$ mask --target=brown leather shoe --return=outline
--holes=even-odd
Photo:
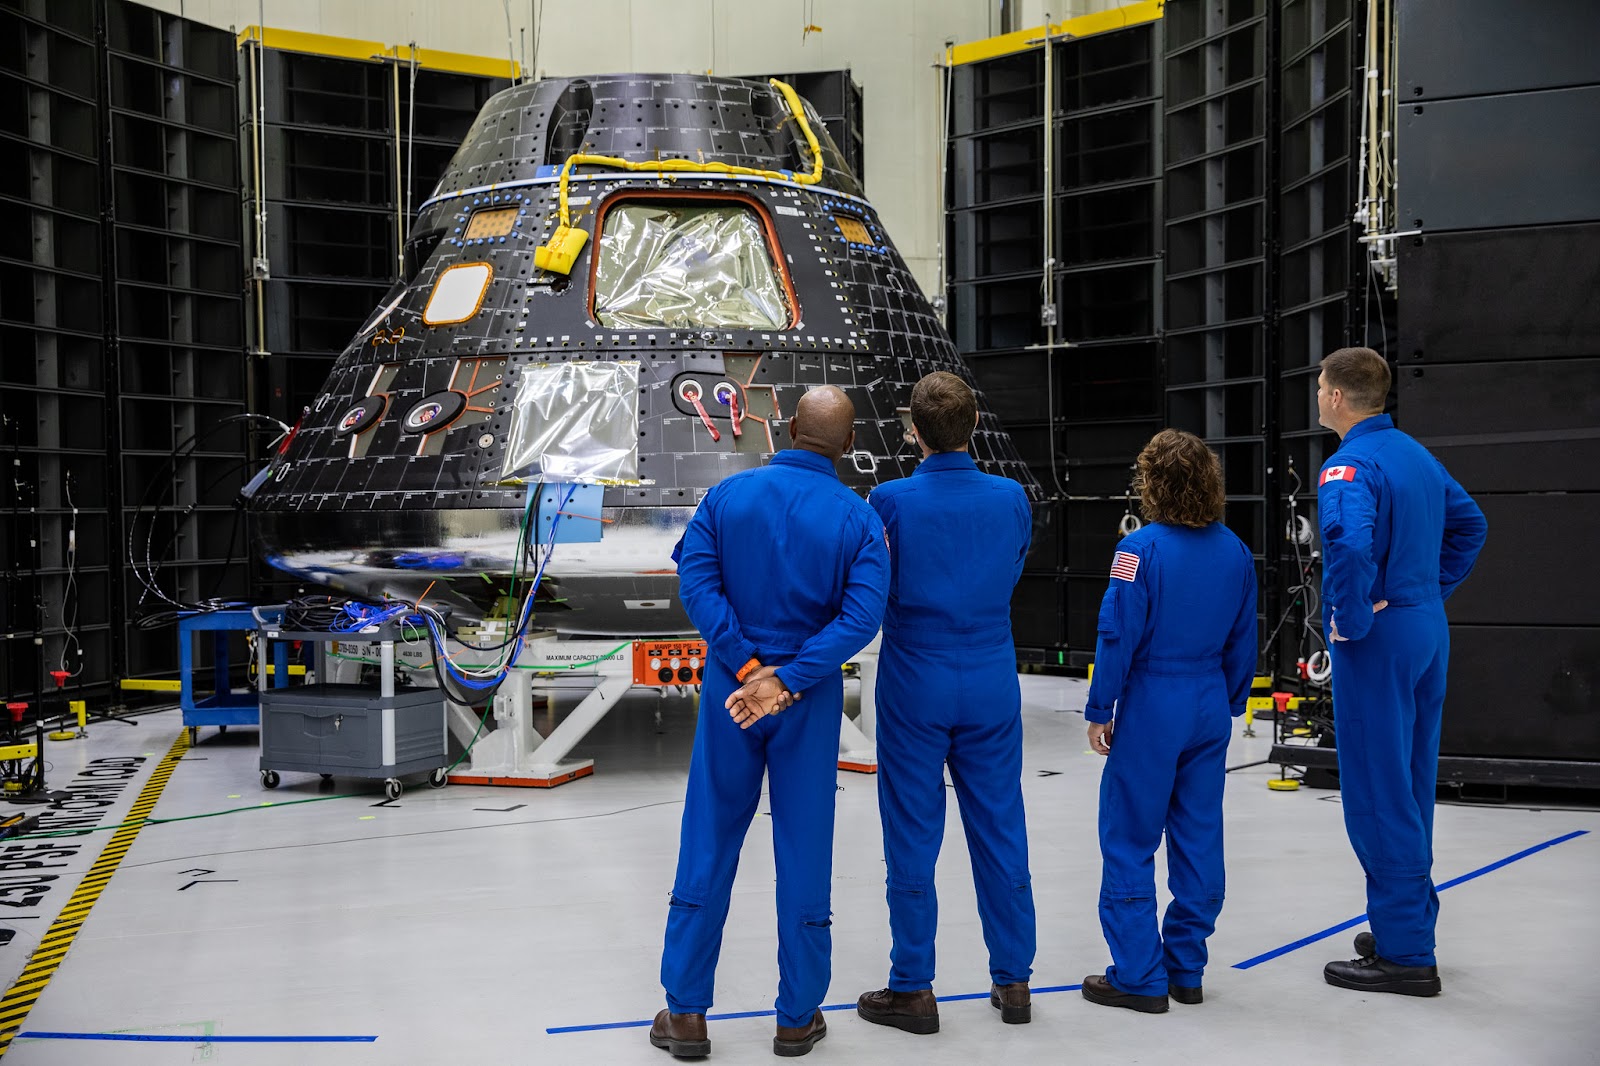
[[[668,1050],[676,1058],[702,1058],[709,1055],[711,1047],[707,1034],[705,1015],[697,1013],[674,1014],[668,1009],[662,1009],[655,1017],[650,1033],[650,1042],[656,1047]]]
[[[777,1026],[773,1046],[774,1055],[784,1057],[798,1057],[808,1054],[816,1042],[827,1035],[827,1027],[821,1011],[817,1010],[809,1024],[802,1027]]]
[[[991,984],[990,1004],[1001,1011],[1002,1022],[1009,1024],[1024,1024],[1031,1021],[1031,994],[1028,982],[1020,982],[1005,985]]]
[[[1085,976],[1082,986],[1082,993],[1085,999],[1096,1004],[1127,1008],[1143,1013],[1166,1013],[1169,1009],[1169,999],[1168,995],[1154,996],[1144,996],[1124,992],[1112,985],[1103,974]]]
[[[897,992],[886,988],[862,994],[858,999],[858,1015],[869,1022],[894,1027],[917,1035],[927,1035],[940,1031],[937,1002],[931,989],[908,992]]]

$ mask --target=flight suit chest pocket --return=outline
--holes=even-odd
[[[1104,594],[1098,617],[1097,628],[1099,633],[1113,638],[1117,635],[1119,626],[1119,612],[1120,602],[1119,591],[1114,585]]]

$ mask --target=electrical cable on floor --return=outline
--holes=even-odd
[[[137,868],[222,855],[250,854],[355,843],[368,843],[376,839],[388,840],[510,828],[604,818],[659,807],[681,805],[685,801],[681,799],[663,800],[612,810],[544,818],[498,821],[486,824],[458,826],[409,832],[383,834],[381,838],[370,836],[235,849],[159,859],[141,863],[128,864],[123,868]]]
[[[295,805],[341,799],[364,799],[371,798],[363,794],[340,794],[285,801],[270,801],[255,805],[169,818],[152,817],[110,825],[81,829],[37,832],[9,837],[8,841],[67,838],[95,832],[112,831],[137,826],[166,824],[217,817],[225,815]]]

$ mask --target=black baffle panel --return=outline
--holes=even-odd
[[[1499,759],[1600,761],[1600,711],[1594,695],[1600,666],[1600,579],[1592,557],[1600,532],[1600,259],[1600,56],[1591,45],[1600,31],[1600,6],[1581,0],[1549,0],[1537,14],[1491,0],[1402,0],[1398,8],[1400,81],[1406,95],[1400,109],[1401,225],[1422,231],[1399,242],[1400,287],[1396,384],[1399,423],[1429,447],[1483,506],[1490,535],[1477,569],[1448,605],[1453,639],[1442,747],[1443,754]]]

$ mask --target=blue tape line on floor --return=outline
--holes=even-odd
[[[1443,891],[1479,877],[1547,849],[1588,834],[1589,830],[1578,830],[1534,846],[1436,886],[1436,891]],[[1248,969],[1366,922],[1367,914],[1361,915],[1235,965],[1236,969]],[[547,1028],[548,1035],[651,1026],[652,1019],[633,1021]],[[776,1016],[774,1010],[707,1015],[707,1022]],[[936,997],[939,1002],[955,1002],[989,998],[989,992]],[[1033,995],[1081,990],[1081,984],[1034,988]],[[823,1005],[820,1009],[824,1011],[849,1010],[855,1003]]]
[[[1487,874],[1545,850],[1587,834],[1588,830],[1578,830],[1531,847],[1445,882],[1436,886],[1435,891],[1441,892]],[[1366,922],[1369,916],[1364,913],[1355,917],[1235,965],[1236,969],[1249,969],[1266,962]]]
[[[653,1019],[574,1026],[547,1028],[546,1032],[550,1035],[628,1028],[646,1027],[653,1024]],[[775,1010],[763,1010],[732,1013],[706,1015],[707,1022],[777,1016]],[[987,992],[942,996],[936,997],[937,1001],[943,1003],[982,999],[987,1000],[991,994]],[[1081,985],[1073,984],[1032,989],[1033,995],[1081,990]],[[855,1002],[822,1005],[819,1009],[828,1012],[855,1009]]]
[[[24,1031],[18,1034],[18,1039],[116,1041],[186,1043],[306,1043],[375,1042],[379,1038],[375,1035],[336,1035],[332,1036],[310,1035],[295,1036],[257,1035],[226,1036],[216,1035],[169,1035],[118,1033],[80,1033],[33,1031]]]

